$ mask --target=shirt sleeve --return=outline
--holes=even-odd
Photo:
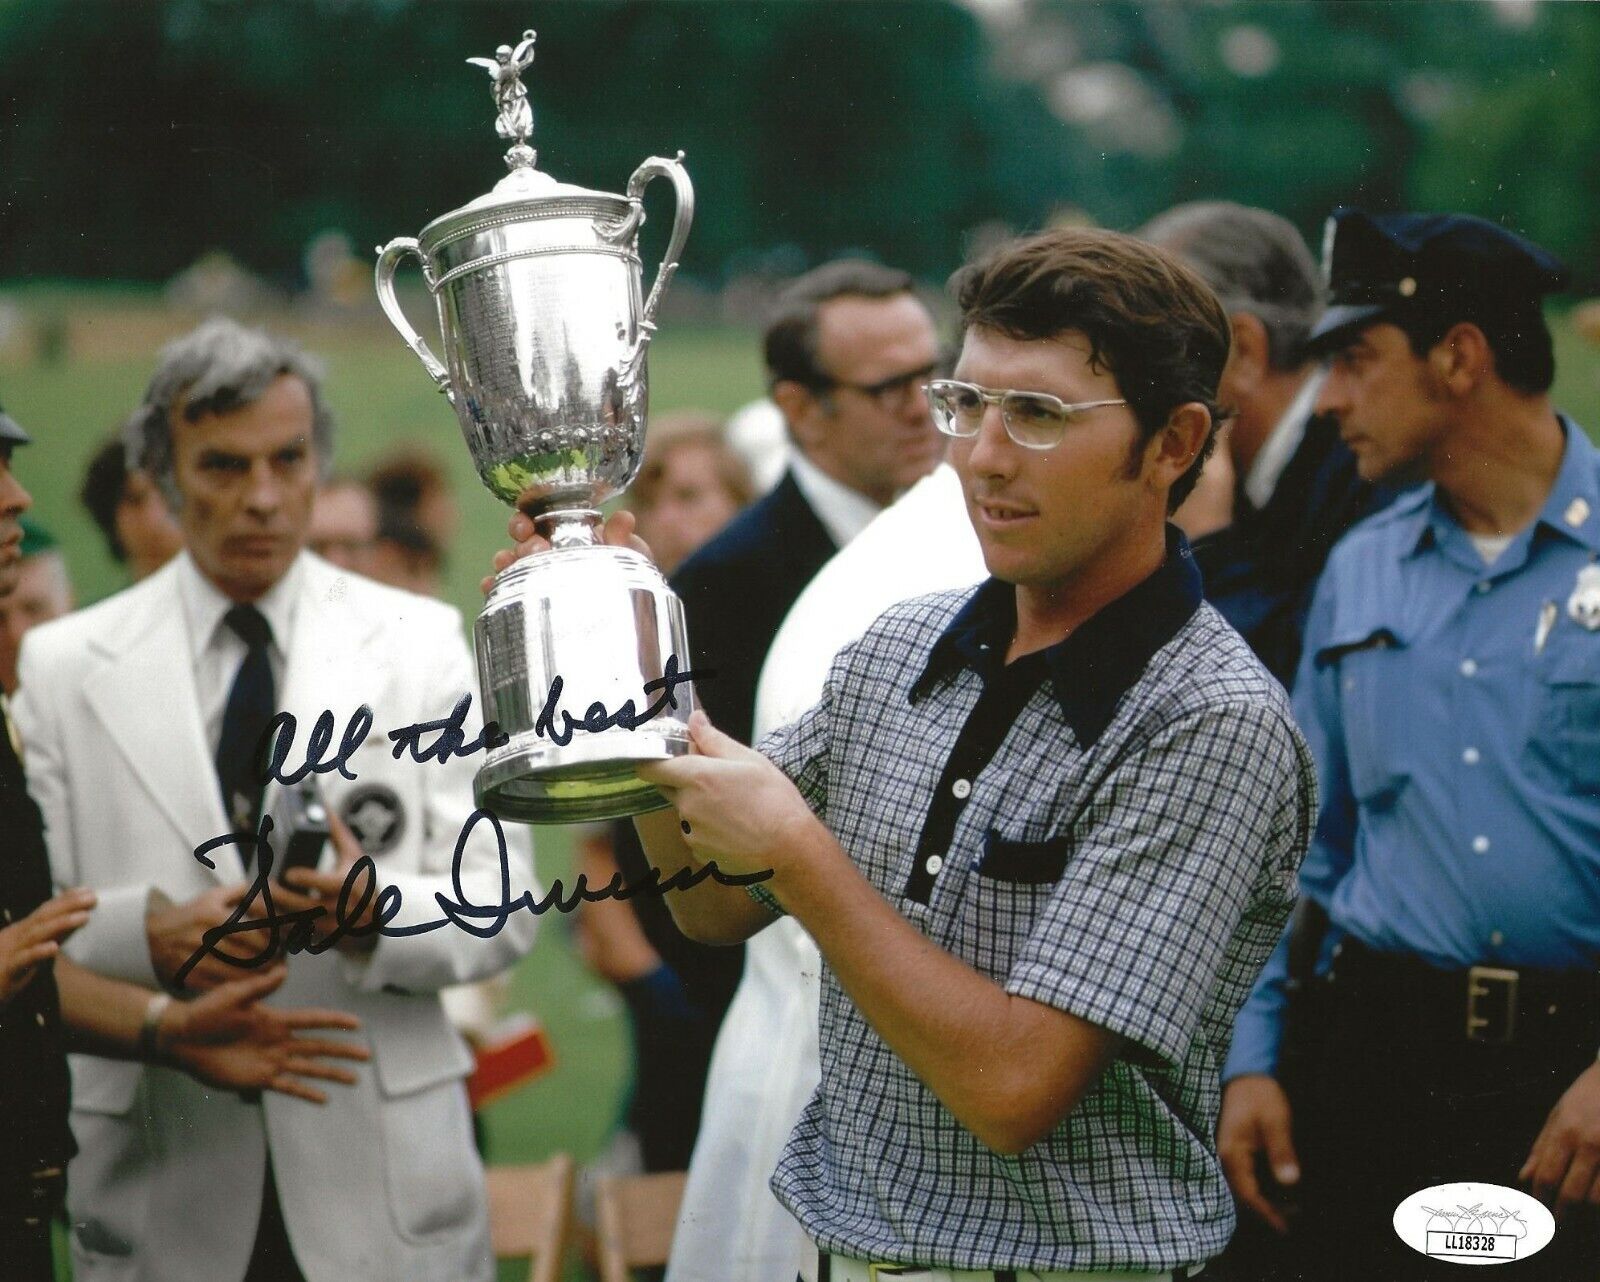
[[[1172,721],[1109,773],[1072,829],[1073,848],[1065,871],[1007,979],[1006,990],[1105,1027],[1164,1063],[1184,1060],[1219,977],[1243,973],[1232,1002],[1240,1003],[1262,957],[1277,939],[1292,901],[1295,872],[1307,842],[1314,800],[1310,761],[1284,709],[1268,704],[1240,704],[1208,709]],[[1241,952],[1255,962],[1243,968],[1229,955]]]
[[[1318,652],[1326,645],[1334,615],[1334,575],[1328,574],[1318,589],[1308,622],[1305,646],[1294,689],[1293,709],[1316,766],[1321,805],[1312,842],[1300,874],[1300,889],[1326,907],[1337,885],[1351,865],[1356,824],[1356,805],[1349,779],[1338,690],[1338,663],[1318,663]],[[1278,1065],[1287,1001],[1289,939],[1287,928],[1237,1018],[1232,1044],[1222,1073],[1223,1081],[1251,1073],[1272,1074]]]

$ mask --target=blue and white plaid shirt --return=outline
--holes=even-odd
[[[1014,589],[994,579],[974,590],[937,593],[894,607],[835,660],[820,704],[760,746],[786,772],[871,882],[919,931],[1012,993],[1076,1015],[1126,1038],[1121,1054],[1048,1137],[1016,1157],[997,1154],[976,1140],[886,1046],[826,970],[820,1005],[822,1082],[796,1126],[772,1182],[777,1195],[821,1248],[842,1255],[929,1267],[1155,1271],[1198,1263],[1220,1252],[1234,1229],[1234,1208],[1214,1150],[1220,1071],[1234,1016],[1284,926],[1315,809],[1313,769],[1280,687],[1200,595],[1198,576],[1183,538],[1172,530],[1164,567],[1052,649],[1003,665],[1015,621]]]

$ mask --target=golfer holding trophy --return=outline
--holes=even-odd
[[[494,59],[468,60],[489,70],[509,172],[489,193],[430,222],[416,238],[398,237],[379,251],[375,283],[384,311],[453,407],[483,483],[501,500],[526,512],[551,546],[499,573],[474,628],[484,716],[501,730],[474,782],[477,803],[503,818],[535,823],[568,823],[626,816],[666,804],[654,787],[636,778],[635,766],[688,751],[687,721],[694,706],[682,605],[646,556],[601,542],[599,506],[632,483],[642,460],[647,402],[646,357],[662,297],[674,273],[693,218],[693,190],[680,159],[650,158],[637,168],[622,195],[564,184],[536,168],[537,155],[527,142],[534,121],[520,74],[533,62],[532,31],[515,47],[501,46]],[[652,178],[670,177],[676,193],[676,215],[666,254],[647,297],[642,294],[638,234],[645,218],[642,193]],[[402,313],[394,290],[394,272],[407,255],[417,258],[436,308],[446,361],[440,361]]]

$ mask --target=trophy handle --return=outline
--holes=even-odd
[[[664,176],[671,178],[676,194],[676,211],[674,225],[669,243],[644,307],[642,321],[646,334],[652,333],[661,299],[676,269],[692,223],[694,208],[694,192],[688,175],[681,162],[685,153],[678,151],[676,158],[650,157],[634,172],[627,185],[626,196],[642,214],[642,192],[651,179]]]
[[[448,371],[431,351],[424,340],[413,328],[400,307],[394,291],[394,276],[401,259],[409,254],[417,258],[431,291],[434,284],[428,264],[416,238],[398,237],[378,250],[379,256],[375,269],[376,291],[384,313],[420,361],[441,392],[453,403],[454,397]]]

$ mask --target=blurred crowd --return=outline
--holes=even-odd
[[[1553,360],[1540,306],[1566,272],[1540,248],[1476,219],[1339,212],[1321,265],[1289,222],[1268,211],[1208,201],[1178,207],[1105,246],[1183,297],[1192,276],[1225,318],[1229,346],[1206,400],[1221,410],[1172,514],[1168,546],[1292,704],[1321,791],[1280,890],[1305,854],[1298,909],[1282,935],[1255,899],[1272,955],[1245,966],[1221,1036],[1191,1022],[1176,1060],[1123,1033],[1104,1074],[1142,1077],[1200,1137],[1191,1152],[1127,1144],[1116,1159],[1185,1188],[1231,1190],[1233,1206],[1194,1212],[1228,1251],[1157,1259],[1130,1246],[1066,1264],[1053,1248],[1003,1240],[969,1258],[885,1259],[942,1278],[1093,1277],[1422,1278],[1433,1262],[1396,1247],[1384,1219],[1412,1188],[1456,1178],[1533,1188],[1562,1213],[1543,1277],[1575,1279],[1600,1200],[1600,911],[1600,495],[1592,445],[1547,403]],[[358,654],[433,648],[429,696],[467,670],[458,617],[442,608],[424,647],[403,593],[435,599],[459,529],[458,498],[439,460],[407,447],[356,473],[327,474],[315,378],[259,332],[212,321],[162,354],[145,403],[87,463],[80,498],[134,587],[79,614],[63,551],[9,477],[0,618],[0,672],[44,834],[13,783],[6,820],[35,833],[20,860],[49,858],[54,885],[0,873],[0,1099],[6,1112],[61,1106],[20,1076],[41,1055],[145,1061],[144,1079],[75,1073],[72,1137],[19,1133],[0,1194],[0,1246],[41,1272],[38,1232],[66,1204],[81,1278],[484,1277],[482,1191],[460,1188],[461,1099],[404,1121],[421,1139],[386,1177],[380,1153],[360,1173],[432,1215],[339,1254],[313,1203],[348,1189],[305,1191],[309,1144],[262,1096],[286,1098],[338,1146],[367,1143],[344,1092],[373,1094],[361,1126],[460,1078],[467,1064],[432,1014],[442,991],[458,1032],[480,1045],[507,1001],[501,976],[532,937],[428,969],[392,959],[407,940],[338,947],[341,970],[324,985],[283,989],[287,1023],[260,1024],[268,980],[175,978],[162,952],[202,940],[239,902],[222,884],[117,874],[82,813],[100,804],[131,834],[149,830],[70,718],[122,743],[145,732],[117,708],[115,685],[170,679],[157,661],[119,668],[96,647],[132,654],[163,613],[194,653],[194,760],[221,780],[227,823],[260,823],[262,794],[233,791],[229,749],[288,691],[312,602],[352,590],[372,619]],[[1000,581],[987,529],[1030,514],[983,512],[971,479],[983,448],[1041,460],[1098,405],[1133,405],[1144,373],[1099,351],[1084,365],[1122,395],[1079,404],[976,383],[962,345],[976,328],[1031,351],[1053,343],[991,318],[948,337],[910,275],[855,258],[820,266],[782,288],[762,337],[769,395],[728,419],[692,410],[654,416],[624,507],[685,608],[700,707],[724,736],[754,746],[833,692],[834,656],[898,601]],[[622,996],[632,1033],[629,1101],[597,1172],[687,1172],[668,1282],[784,1282],[857,1277],[856,1221],[796,1207],[832,1156],[771,1191],[801,1113],[846,1077],[827,1029],[829,954],[795,913],[735,947],[694,942],[664,896],[586,903],[575,923],[583,961]],[[284,888],[285,902],[327,906],[359,854],[417,848],[418,897],[447,866],[456,809],[362,771],[362,787],[327,793],[334,864]],[[237,1183],[239,1233],[202,1235],[217,1272],[114,1271],[155,1251],[137,1208],[166,1198],[180,1217],[195,1181]],[[579,831],[579,867],[592,887],[645,878],[655,849],[622,820]],[[198,1109],[148,1153],[126,1126],[162,1103]],[[941,1168],[955,1220],[986,1214],[977,1173]],[[1005,1166],[1024,1202],[1075,1173],[1028,1165],[1039,1145]],[[1138,1176],[1116,1183],[1128,1223],[1169,1214]],[[936,1120],[905,1116],[906,1145],[945,1161]],[[253,360],[256,379],[197,403],[195,389]],[[25,480],[27,432],[3,416],[5,458]],[[200,998],[227,1007],[196,1033],[170,1014]],[[881,1154],[883,1183],[864,1198],[893,1206],[897,1155]],[[93,927],[136,889],[117,942]],[[1152,346],[1168,317],[1149,313],[1129,330]],[[22,1010],[50,1040],[21,1049]],[[1110,659],[1074,678],[1085,687],[1112,680]],[[184,1076],[210,1091],[204,1101],[160,1084]],[[84,988],[68,957],[118,989]],[[390,1055],[386,1019],[417,1039]],[[1009,899],[978,930],[1011,930]],[[882,1212],[919,1246],[914,1214]]]

